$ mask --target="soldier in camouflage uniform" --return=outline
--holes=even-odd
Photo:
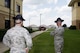
[[[31,36],[28,31],[24,28],[22,27],[24,19],[23,18],[21,15],[16,15],[18,16],[14,17],[15,22],[15,26],[8,30],[3,39],[3,43],[10,48],[10,53],[28,53],[29,49],[31,49],[32,45],[32,41]]]
[[[61,27],[61,25],[64,20],[63,20],[60,18],[59,18],[54,22],[56,22],[58,27],[55,29],[53,29],[55,30],[50,33],[53,37],[54,35],[54,41],[55,53],[62,53],[63,49],[63,45],[64,41],[63,36],[64,29],[65,28]]]

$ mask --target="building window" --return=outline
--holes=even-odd
[[[7,8],[11,8],[10,7],[11,3],[10,5],[11,1],[12,0],[5,0],[5,5]]]
[[[18,4],[16,7],[16,11],[20,13],[20,6]]]
[[[5,20],[5,28],[8,29],[10,28],[10,20]]]
[[[79,30],[80,28],[80,22],[79,24]]]
[[[80,2],[78,2],[78,6],[80,6]]]

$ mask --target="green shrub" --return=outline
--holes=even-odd
[[[62,25],[64,26],[62,27],[67,28],[67,25],[65,24]]]
[[[30,33],[34,32],[31,27],[23,27],[26,28],[29,32]]]
[[[4,52],[2,53],[9,53],[10,49]]]
[[[5,34],[7,30],[8,29],[0,29],[0,43],[2,41],[3,37]]]
[[[76,26],[71,25],[69,28],[69,29],[74,30],[78,29],[76,27]]]

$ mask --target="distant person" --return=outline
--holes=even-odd
[[[59,18],[54,22],[57,24],[57,28],[55,29],[53,29],[55,30],[50,33],[53,37],[54,35],[54,41],[55,53],[62,53],[63,51],[63,45],[64,41],[63,36],[64,29],[61,25],[64,20],[63,20],[60,18]]]
[[[22,16],[20,15],[16,15],[18,16],[14,17],[15,22],[15,26],[8,30],[3,39],[3,43],[10,48],[10,53],[28,53],[29,52],[29,48],[30,50],[32,46],[32,40],[31,36],[28,31],[24,28],[21,26],[23,26],[23,22],[24,20]]]

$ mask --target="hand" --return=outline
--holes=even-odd
[[[29,51],[28,47],[27,49],[26,47],[26,53],[30,52]]]

